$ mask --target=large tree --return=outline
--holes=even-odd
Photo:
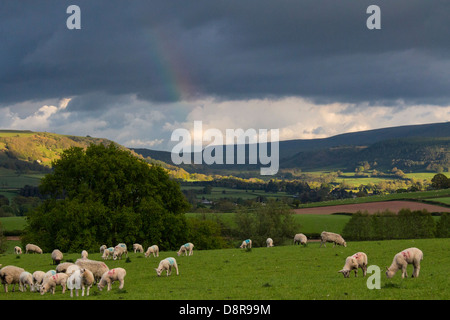
[[[32,242],[40,245],[46,252],[57,248],[64,251],[79,251],[83,249],[96,249],[103,244],[111,246],[123,241],[130,245],[136,241],[146,245],[158,244],[162,249],[175,248],[186,239],[185,218],[183,213],[190,207],[176,182],[170,179],[167,173],[160,166],[152,166],[134,156],[129,152],[112,144],[108,146],[100,145],[92,145],[85,150],[75,147],[66,149],[60,159],[53,162],[53,172],[43,177],[39,191],[48,198],[29,215],[26,235],[22,238],[24,243]]]

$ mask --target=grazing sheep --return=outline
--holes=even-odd
[[[187,244],[182,245],[177,253],[178,257],[179,256],[184,252],[187,257],[188,253],[189,251],[189,256],[193,255],[193,251],[194,245],[191,243],[185,243]]]
[[[345,247],[347,246],[345,241],[342,237],[341,235],[335,233],[323,231],[321,234],[321,242],[319,247],[321,247],[323,244],[326,248],[326,242],[332,242],[334,243],[333,247],[335,247],[336,244],[341,245]]]
[[[107,291],[111,291],[111,286],[114,281],[119,281],[120,285],[119,284],[119,289],[123,289],[124,285],[124,279],[126,275],[126,270],[122,268],[115,268],[108,271],[103,274],[99,283],[98,284],[98,289],[101,291],[107,284]]]
[[[81,282],[82,282],[81,278],[81,274],[80,270],[76,270],[68,277],[67,282],[67,287],[70,291],[70,297],[73,297],[73,291],[75,288],[76,295],[78,298],[78,290],[82,289],[81,288]]]
[[[107,247],[106,245],[102,245],[100,248],[100,253],[103,253],[104,251]]]
[[[85,290],[86,287],[87,289],[87,296],[89,296],[89,291],[95,281],[93,273],[90,270],[86,269],[82,269],[80,270],[81,276],[81,282],[82,292],[82,296],[84,296]]]
[[[269,238],[268,237],[266,241],[267,247],[273,247],[274,246],[273,243],[273,239]]]
[[[62,294],[64,294],[66,289],[67,280],[69,276],[65,273],[55,273],[57,274],[44,278],[44,279],[43,283],[40,289],[40,294],[43,295],[47,292],[50,291],[54,294],[55,294],[56,287],[57,285],[61,285],[62,289]]]
[[[45,276],[45,272],[41,271],[36,271],[32,274],[33,278],[33,284],[36,291],[40,291],[40,288],[43,282]]]
[[[353,269],[355,273],[355,277],[357,276],[358,268],[361,268],[363,272],[363,277],[365,277],[367,272],[367,267],[368,261],[367,256],[366,254],[362,252],[358,252],[353,255],[346,258],[345,264],[342,270],[338,271],[338,272],[343,274],[345,278],[349,278],[350,273]]]
[[[18,254],[22,254],[22,250],[19,246],[15,246],[14,250],[15,254],[20,255]]]
[[[53,261],[53,265],[54,264],[58,265],[63,258],[63,254],[60,250],[56,249],[52,251],[51,257]]]
[[[144,251],[143,247],[142,246],[142,245],[136,243],[134,244],[133,245],[133,249],[135,254],[138,250],[141,253],[145,252]]]
[[[81,269],[81,267],[75,264],[72,265],[71,265],[66,269],[65,273],[69,275],[69,276],[74,272]]]
[[[149,254],[153,254],[154,257],[159,257],[159,247],[157,245],[153,245],[149,247],[148,247],[147,251],[145,253],[145,257],[147,257],[151,255]]]
[[[62,272],[67,273],[67,270],[69,266],[74,265],[74,263],[70,262],[63,262],[65,263],[61,263],[57,265],[55,269],[56,271],[56,272],[60,273]]]
[[[116,247],[118,246],[123,248],[126,255],[127,258],[128,256],[128,252],[127,247],[125,243],[119,243]]]
[[[46,272],[44,276],[43,282],[45,282],[46,279],[52,276],[57,274],[58,272],[55,270],[50,270]]]
[[[81,258],[83,259],[87,259],[88,257],[88,252],[85,250],[84,249],[81,253]]]
[[[9,265],[4,267],[0,270],[0,278],[1,282],[4,286],[4,291],[8,293],[8,285],[11,284],[13,285],[12,291],[14,292],[15,290],[15,285],[20,283],[20,277],[21,273],[25,271],[23,268],[18,267]]]
[[[31,253],[35,253],[42,254],[43,252],[41,248],[36,245],[32,244],[27,244],[25,248],[26,250],[26,254]]]
[[[391,279],[400,268],[402,271],[402,278],[407,277],[407,264],[413,264],[413,270],[412,277],[418,277],[420,269],[420,261],[423,260],[423,252],[419,249],[415,247],[406,249],[395,255],[391,265],[388,269],[387,267],[386,276]]]
[[[294,236],[294,245],[297,244],[306,246],[307,242],[307,238],[303,233],[299,233]]]
[[[176,270],[178,276],[179,274],[179,272],[176,260],[172,257],[168,257],[168,258],[161,260],[159,264],[158,268],[155,268],[156,271],[158,276],[161,276],[161,274],[165,269],[167,272],[167,276],[171,275],[172,268],[173,266]]]
[[[108,266],[104,263],[100,261],[98,261],[87,259],[80,259],[76,260],[75,264],[82,268],[84,268],[90,270],[93,274],[95,281],[99,281],[104,273],[109,270]]]
[[[102,256],[103,259],[106,260],[110,257],[112,257],[114,253],[114,249],[115,248],[112,247],[104,249]]]
[[[21,273],[19,279],[19,290],[22,292],[27,291],[27,286],[29,287],[30,291],[34,291],[34,283],[32,274],[26,271],[25,271]]]
[[[125,250],[124,248],[120,246],[116,246],[114,249],[113,256],[113,260],[117,260],[118,258],[121,259],[122,255],[125,254]]]
[[[252,240],[248,239],[247,239],[245,240],[244,240],[240,246],[240,248],[252,248]]]

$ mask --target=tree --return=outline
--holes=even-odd
[[[33,242],[39,244],[46,252],[58,248],[63,251],[78,251],[82,249],[97,249],[101,244],[114,245],[120,242],[130,243],[139,242],[145,245],[158,243],[162,249],[173,249],[186,239],[185,219],[183,214],[189,207],[177,183],[169,178],[168,174],[161,167],[148,164],[114,145],[92,145],[85,150],[81,148],[73,147],[64,151],[60,159],[53,162],[53,172],[43,177],[39,191],[48,198],[30,214],[23,243]]]
[[[431,181],[432,183],[432,187],[436,189],[443,189],[450,188],[450,179],[447,178],[444,174],[440,173],[438,173],[433,177]]]

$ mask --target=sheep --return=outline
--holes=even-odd
[[[159,257],[159,247],[157,245],[153,245],[149,247],[148,247],[147,251],[145,253],[145,257],[147,257],[151,255],[149,254],[153,254],[154,257]]]
[[[112,247],[104,249],[102,257],[105,261],[106,259],[107,261],[108,257],[112,257],[114,252],[114,248]]]
[[[367,255],[362,252],[358,252],[353,255],[346,258],[345,264],[342,270],[338,271],[338,273],[342,273],[344,276],[344,278],[349,278],[350,273],[353,269],[355,273],[355,277],[357,276],[358,268],[361,268],[363,272],[363,277],[365,277],[367,273],[367,268],[368,262]]]
[[[345,241],[342,237],[341,235],[335,233],[323,231],[321,234],[321,242],[319,247],[321,247],[323,244],[325,248],[326,246],[326,242],[332,242],[334,243],[333,247],[335,247],[336,244],[346,247],[347,245]]]
[[[83,259],[87,259],[88,257],[88,252],[85,250],[84,249],[81,253],[81,258]]]
[[[87,259],[77,259],[75,263],[77,265],[82,268],[84,268],[90,270],[93,274],[95,281],[98,281],[106,271],[110,271],[109,270],[108,266],[104,263],[100,261],[98,261]]]
[[[303,233],[299,233],[294,236],[294,245],[297,244],[306,246],[307,244],[307,238]]]
[[[81,280],[82,296],[84,296],[85,292],[85,288],[87,288],[87,294],[85,295],[89,296],[89,291],[95,281],[93,273],[90,270],[86,269],[82,269],[80,270],[81,276]]]
[[[46,279],[52,276],[57,274],[58,272],[55,270],[50,270],[46,272],[44,276],[43,282],[45,282]]]
[[[177,253],[178,257],[179,256],[184,252],[187,257],[188,254],[188,250],[189,252],[189,256],[193,255],[193,251],[194,245],[191,243],[187,243],[183,245],[182,245]]]
[[[100,291],[107,285],[107,291],[111,291],[111,286],[114,281],[119,281],[120,285],[119,284],[119,289],[123,289],[124,285],[124,279],[126,275],[126,270],[122,268],[115,268],[108,271],[103,274],[100,281],[97,286]]]
[[[273,243],[273,239],[269,238],[268,237],[266,241],[267,247],[273,247],[274,246]]]
[[[125,255],[126,253],[126,257],[128,257],[128,252],[127,247],[125,243],[119,243],[116,247],[118,246],[123,248],[124,250]]]
[[[124,248],[120,246],[116,246],[114,249],[113,256],[113,260],[117,260],[117,258],[121,259],[122,255],[125,253],[125,249]]]
[[[65,263],[61,263],[57,265],[55,271],[61,273],[59,272],[63,272],[68,273],[66,272],[69,266],[74,265],[74,263],[70,262],[63,262]]]
[[[16,255],[22,254],[22,250],[19,246],[15,246],[14,251]]]
[[[173,266],[176,270],[178,276],[179,274],[179,272],[177,263],[174,257],[168,257],[168,258],[161,260],[158,267],[159,268],[155,268],[156,271],[158,276],[161,276],[161,274],[165,269],[167,272],[167,276],[171,275],[172,268]]]
[[[81,272],[80,270],[76,270],[68,277],[67,282],[67,287],[70,291],[70,297],[73,297],[73,291],[75,288],[76,295],[78,298],[78,290],[82,289],[81,288]]]
[[[412,247],[414,248],[409,248],[402,251],[396,254],[390,267],[388,267],[386,271],[386,276],[391,279],[400,268],[402,271],[402,278],[407,277],[407,264],[413,264],[413,270],[412,277],[418,277],[420,269],[420,261],[423,260],[423,253],[420,249]]]
[[[19,289],[22,293],[23,292],[27,290],[27,285],[30,289],[30,291],[34,291],[34,283],[32,274],[29,272],[25,271],[21,273],[19,277]]]
[[[26,254],[31,253],[36,253],[41,254],[43,253],[42,249],[38,246],[33,244],[27,244],[25,248],[26,250]]]
[[[102,245],[100,248],[100,253],[103,253],[104,251],[107,247],[106,245]]]
[[[134,244],[133,245],[133,249],[135,254],[138,250],[141,253],[145,252],[144,251],[143,247],[142,246],[142,245],[136,243]]]
[[[81,267],[75,264],[72,265],[71,265],[66,269],[65,273],[69,275],[69,276],[74,272],[81,269]]]
[[[43,295],[47,292],[50,291],[54,294],[55,294],[56,287],[57,285],[61,285],[62,289],[62,294],[64,294],[65,293],[67,280],[69,276],[65,273],[56,273],[56,274],[45,278],[42,285],[40,289],[40,294]]]
[[[52,251],[51,257],[53,261],[53,265],[54,264],[58,265],[63,258],[63,254],[60,250],[56,249]]]
[[[0,269],[0,278],[1,282],[4,286],[4,291],[8,293],[8,285],[11,284],[13,285],[12,291],[14,292],[15,290],[15,285],[20,283],[20,277],[21,273],[25,271],[23,268],[17,267],[15,266],[9,265]]]
[[[244,240],[240,246],[240,248],[251,248],[252,246],[252,241],[251,239],[248,239]]]
[[[40,291],[40,288],[43,282],[45,276],[45,272],[41,271],[36,271],[32,274],[33,278],[33,284],[36,291]]]

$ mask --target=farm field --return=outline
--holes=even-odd
[[[396,300],[409,299],[427,300],[431,299],[446,300],[450,299],[450,274],[448,249],[450,245],[450,239],[421,239],[419,240],[406,240],[350,242],[346,248],[328,244],[326,248],[319,248],[319,243],[310,243],[305,247],[291,245],[268,248],[254,248],[248,251],[236,248],[215,250],[195,250],[192,257],[177,257],[175,252],[161,252],[159,258],[144,258],[143,254],[129,252],[129,263],[124,259],[116,261],[109,260],[105,263],[111,268],[122,267],[127,270],[124,289],[119,290],[116,282],[111,292],[99,291],[97,287],[92,287],[90,297],[74,297],[73,300],[239,300],[291,300],[307,299],[330,300]],[[390,265],[395,254],[408,247],[418,247],[425,253],[419,277],[402,279],[399,272],[391,279],[387,279],[383,270]],[[360,270],[358,277],[351,276],[347,279],[337,272],[342,268],[346,257],[362,250],[368,255],[368,264],[381,267],[381,289],[368,289],[366,285],[367,277],[363,278]],[[30,272],[38,270],[46,271],[52,269],[50,254],[46,253],[42,255],[23,254],[18,258],[13,254],[9,253],[0,256],[0,264],[19,266]],[[6,293],[0,290],[0,300],[52,300],[71,299],[69,293],[62,294],[59,286],[55,295],[47,294],[42,296],[37,293],[16,291]],[[180,275],[176,275],[157,277],[155,270],[160,260],[169,256],[176,257],[179,267]],[[65,254],[64,259],[76,260],[80,253]],[[101,261],[100,253],[90,253],[89,258]],[[412,274],[412,267],[408,266],[408,275]]]

